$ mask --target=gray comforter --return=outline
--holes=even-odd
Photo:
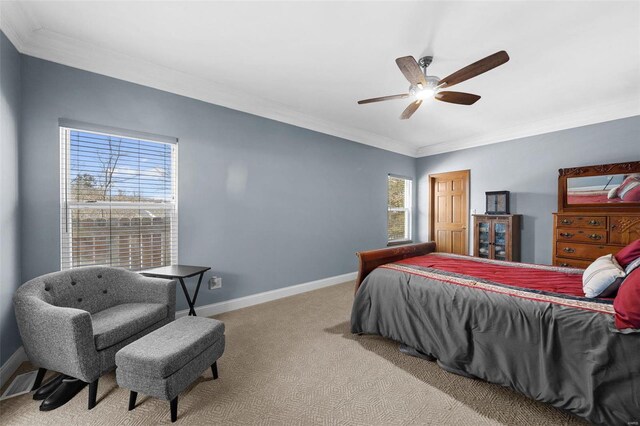
[[[599,424],[637,424],[640,420],[640,333],[624,334],[615,329],[611,314],[543,301],[533,300],[452,283],[399,270],[377,268],[364,280],[355,297],[351,320],[351,331],[355,333],[376,334],[398,341],[436,358],[443,368],[509,387],[537,400],[548,403]]]

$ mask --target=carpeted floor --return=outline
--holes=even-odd
[[[216,317],[226,323],[227,349],[218,363],[220,378],[213,382],[210,370],[180,396],[177,424],[278,424],[298,424],[391,425],[395,424],[472,425],[498,424],[519,425],[583,425],[582,420],[544,404],[536,402],[503,387],[461,377],[443,371],[434,363],[400,354],[397,343],[376,336],[357,336],[350,334],[348,320],[351,308],[353,282],[331,287],[224,314]],[[71,402],[55,411],[46,413],[38,411],[38,403],[26,395],[0,402],[0,423],[4,425],[145,425],[170,423],[168,402],[139,395],[137,409],[127,412],[128,391],[117,387],[113,373],[100,379],[97,407],[90,411],[86,410],[87,392],[86,388]],[[20,373],[33,368],[29,364],[23,364]]]

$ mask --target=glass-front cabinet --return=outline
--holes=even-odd
[[[494,258],[500,260],[507,260],[506,256],[507,248],[507,234],[508,224],[504,221],[495,221],[493,228],[493,238],[494,242],[493,246],[494,254]]]
[[[483,258],[510,261],[520,261],[520,239],[521,215],[473,215],[475,223],[475,239],[474,256]]]
[[[478,221],[476,226],[477,230],[477,253],[475,253],[475,256],[486,258],[491,258],[491,220],[481,220],[483,221]]]

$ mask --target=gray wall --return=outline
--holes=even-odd
[[[478,213],[485,213],[485,191],[511,190],[511,212],[524,215],[522,235],[522,261],[549,264],[552,260],[552,212],[557,211],[557,185],[558,169],[567,167],[640,160],[640,116],[529,137],[512,141],[421,158],[417,160],[416,170],[419,182],[418,197],[418,223],[420,240],[428,241],[428,174],[467,169],[471,169],[470,210],[476,209]],[[470,252],[473,246],[473,232],[470,232]]]
[[[21,100],[20,55],[4,34],[0,31],[0,95],[1,99],[0,112],[0,360],[2,364],[21,346],[12,305],[12,295],[21,282],[20,263],[20,219],[18,165],[18,154]]]
[[[202,305],[355,271],[358,267],[354,251],[386,246],[386,181],[388,172],[415,177],[415,159],[326,135],[157,90],[25,56],[23,60],[23,129],[21,146],[22,260],[22,280],[59,269],[60,236],[59,225],[59,141],[58,118],[65,118],[179,138],[179,261],[186,264],[211,265],[215,273],[223,276],[223,289],[212,291],[202,288],[197,304]],[[178,294],[179,308],[186,308],[184,297]]]
[[[10,297],[19,282],[59,269],[59,117],[179,138],[179,262],[212,265],[215,273],[223,277],[223,289],[214,291],[203,289],[197,305],[212,303],[357,270],[354,251],[386,245],[386,178],[389,173],[418,177],[419,239],[426,240],[426,180],[429,173],[471,168],[471,209],[484,210],[484,191],[506,189],[513,192],[512,210],[525,215],[523,251],[525,261],[551,262],[551,212],[555,210],[557,168],[588,164],[639,159],[640,117],[632,118],[441,155],[415,159],[210,104],[29,57],[20,57],[3,36],[2,49],[2,286],[0,313],[2,320],[2,346],[0,360],[3,364],[19,345]],[[179,308],[187,308],[182,295],[178,294]],[[498,173],[496,165],[503,166],[503,174]]]

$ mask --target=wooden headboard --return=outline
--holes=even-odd
[[[436,247],[435,242],[413,244],[387,248],[367,251],[357,252],[359,259],[359,271],[355,287],[356,292],[366,276],[377,267],[385,264],[408,258],[427,254],[435,251]]]

